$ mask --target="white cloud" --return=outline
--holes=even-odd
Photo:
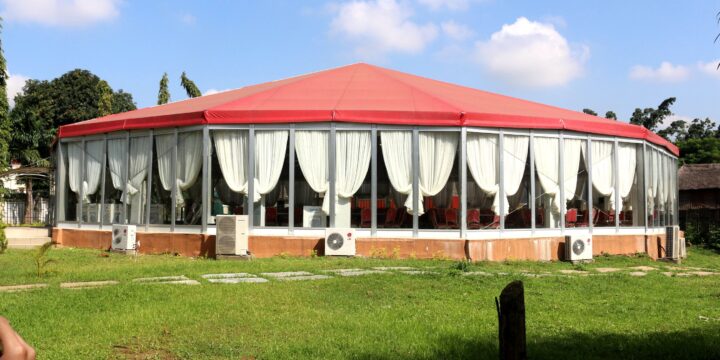
[[[29,78],[22,75],[16,74],[9,74],[7,81],[7,97],[11,108],[15,106],[14,99],[16,95],[22,93],[23,88],[26,82]]]
[[[700,72],[707,75],[720,79],[720,70],[717,65],[720,64],[720,59],[718,59],[708,62],[698,62],[697,66]]]
[[[437,37],[438,29],[434,24],[430,23],[422,25],[412,21],[413,11],[406,3],[399,3],[395,0],[369,0],[365,1],[352,1],[341,4],[334,9],[336,13],[331,23],[332,32],[343,36],[355,43],[355,51],[360,55],[366,57],[373,57],[391,52],[408,53],[412,54],[421,52],[431,42]]]
[[[210,95],[211,95],[227,91],[231,90],[233,89],[226,89],[220,90],[213,88],[207,90],[202,94],[203,96]]]
[[[564,85],[583,74],[583,65],[589,55],[589,48],[585,46],[571,47],[563,36],[550,24],[531,21],[524,17],[520,17],[512,24],[504,24],[500,31],[493,33],[488,41],[478,41],[475,45],[475,58],[489,74],[513,85],[536,87],[547,87]]]
[[[121,0],[0,0],[4,6],[2,14],[4,18],[10,21],[28,22],[51,26],[82,26],[116,18],[119,14],[118,6]]]
[[[475,34],[469,27],[459,24],[452,20],[441,23],[441,28],[444,34],[451,38],[455,40],[461,41],[471,37]]]
[[[422,5],[426,6],[432,10],[439,10],[445,8],[449,10],[464,10],[468,8],[470,4],[470,0],[418,0]]]
[[[683,81],[689,78],[690,74],[688,67],[681,65],[674,65],[668,61],[663,61],[658,68],[654,68],[647,66],[637,65],[632,67],[630,71],[629,78],[637,80],[644,80],[673,83]]]

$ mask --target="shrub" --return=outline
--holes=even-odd
[[[52,241],[49,241],[38,248],[33,256],[34,264],[35,262],[37,276],[40,277],[47,272],[46,270],[46,266],[57,261],[53,259],[48,258],[49,251],[56,243]]]
[[[6,224],[2,222],[0,222],[0,254],[3,254],[6,250],[8,246],[8,241],[5,235],[5,230]]]

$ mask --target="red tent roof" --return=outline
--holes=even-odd
[[[360,63],[281,80],[265,83],[192,99],[107,116],[60,127],[59,137],[70,137],[124,130],[215,124],[325,122],[329,121],[400,125],[493,127],[498,128],[561,129],[604,135],[643,139],[665,147],[677,155],[679,150],[671,143],[642,127],[586,114],[443,82],[366,64]]]

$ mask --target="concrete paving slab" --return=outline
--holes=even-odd
[[[563,274],[572,275],[586,275],[590,273],[587,271],[579,270],[575,270],[565,269],[567,270],[563,270],[557,271]]]
[[[147,284],[168,284],[187,285],[201,285],[200,281],[189,279],[187,280],[178,280],[174,281],[158,282],[151,282]]]
[[[600,273],[609,273],[616,272],[621,270],[623,270],[619,268],[605,267],[602,267],[598,268],[594,268],[593,270]]]
[[[48,284],[40,283],[38,284],[26,284],[18,285],[0,286],[0,292],[10,293],[15,292],[28,291],[35,290],[48,287]]]
[[[277,280],[284,281],[294,281],[313,280],[317,280],[328,279],[332,278],[331,276],[323,275],[300,275],[302,276],[297,276],[281,277],[277,278]]]
[[[190,279],[183,275],[179,275],[181,276],[171,276],[155,277],[141,278],[133,279],[132,282],[146,283],[157,282],[178,281],[189,280],[187,279]]]
[[[642,277],[647,275],[647,272],[637,271],[633,272],[630,272],[629,275],[631,276],[638,277]]]
[[[631,267],[628,269],[632,269],[640,271],[650,271],[657,270],[657,268],[649,266],[634,266],[636,267]]]
[[[661,274],[667,276],[667,277],[671,277],[676,273],[671,272],[661,272]]]
[[[338,272],[337,275],[346,277],[357,276],[367,275],[374,274],[389,274],[389,272],[378,270],[360,270],[358,271],[348,271]]]
[[[340,274],[338,273],[351,272],[366,271],[369,269],[351,268],[349,269],[335,269],[323,270],[323,272],[333,273]]]
[[[387,271],[387,270],[394,271],[411,270],[415,270],[417,269],[413,267],[409,267],[397,266],[395,267],[374,267],[372,268],[376,270],[380,270]]]
[[[202,278],[207,279],[220,279],[239,278],[252,277],[256,277],[256,275],[247,273],[220,273],[218,274],[207,274],[201,275]]]
[[[420,270],[403,270],[405,271],[400,271],[400,273],[411,275],[415,275],[432,274],[437,274],[436,272]]]
[[[66,282],[60,284],[60,288],[71,289],[80,289],[95,288],[99,287],[115,285],[119,284],[119,282],[114,280],[110,280],[106,281],[99,281],[77,282]]]
[[[212,278],[207,280],[212,283],[234,284],[243,283],[265,283],[269,281],[263,278],[257,277],[239,277],[237,278]]]
[[[263,276],[275,278],[279,278],[277,279],[284,278],[302,276],[308,276],[313,275],[312,273],[304,271],[296,271],[292,272],[276,272],[262,273],[259,275]]]
[[[699,276],[705,276],[716,275],[720,275],[720,273],[711,272],[707,271],[693,271],[688,273],[693,274]]]

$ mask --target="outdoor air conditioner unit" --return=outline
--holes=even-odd
[[[666,226],[666,247],[665,245],[666,252],[666,258],[673,261],[678,261],[686,256],[686,248],[685,239],[680,237],[680,231],[679,226]]]
[[[248,227],[249,219],[247,215],[218,215],[216,218],[216,254],[221,255],[237,255],[244,256],[248,255]]]
[[[356,248],[354,236],[354,229],[342,228],[327,228],[324,245],[324,256],[355,256],[356,252]]]
[[[137,246],[136,237],[136,225],[112,225],[112,244],[111,246],[112,250],[127,251],[132,251],[136,250]]]
[[[588,261],[593,259],[592,240],[592,236],[588,231],[587,233],[568,235],[565,238],[565,260],[568,261],[575,262]]]

